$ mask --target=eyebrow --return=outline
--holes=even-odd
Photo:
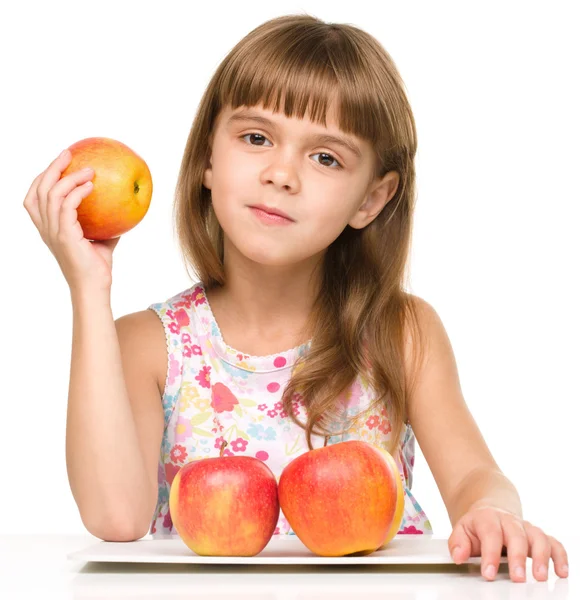
[[[345,148],[354,154],[359,158],[362,158],[362,154],[360,150],[356,145],[346,138],[327,134],[313,134],[311,137],[321,143],[331,143],[339,145]],[[227,120],[226,126],[239,121],[251,121],[275,128],[277,127],[276,123],[267,118],[252,112],[246,111],[242,111],[233,115]]]

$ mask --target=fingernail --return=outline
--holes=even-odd
[[[538,575],[541,577],[545,577],[547,573],[547,571],[546,566],[542,564],[543,565],[540,565],[537,571]]]
[[[493,578],[495,574],[495,567],[492,565],[488,565],[488,566],[485,570],[485,576],[489,578]]]
[[[59,157],[60,158],[64,158],[68,153],[69,152],[68,149],[64,149]]]
[[[563,565],[561,568],[561,570],[564,575],[568,575],[568,565]]]
[[[522,566],[518,566],[515,570],[515,574],[518,578],[522,578],[525,577],[525,571],[523,567]]]
[[[89,167],[86,167],[82,169],[82,171],[88,173],[93,171],[93,169]]]
[[[455,562],[456,560],[457,562],[460,552],[460,548],[461,547],[457,546],[452,549],[452,556]]]

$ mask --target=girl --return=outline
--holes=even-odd
[[[523,519],[519,495],[492,457],[462,398],[452,349],[437,312],[425,301],[404,291],[414,211],[416,127],[401,78],[389,54],[372,36],[348,24],[329,24],[309,15],[288,15],[263,23],[238,43],[220,65],[203,96],[186,145],[177,186],[175,213],[178,237],[187,265],[195,270],[192,286],[142,311],[113,320],[110,302],[113,251],[119,239],[94,243],[84,238],[75,210],[91,190],[92,173],[76,172],[60,178],[71,157],[66,151],[34,180],[23,204],[48,247],[55,256],[70,287],[73,312],[73,336],[66,446],[70,486],[87,530],[105,540],[135,540],[149,532],[154,536],[175,535],[168,505],[169,487],[178,470],[187,462],[217,455],[224,439],[228,443],[224,454],[252,456],[264,461],[278,478],[284,466],[306,450],[358,438],[385,447],[395,458],[405,490],[405,513],[399,534],[433,534],[429,519],[411,492],[415,433],[447,507],[453,528],[448,547],[457,563],[481,554],[483,576],[493,580],[503,550],[507,550],[512,580],[525,581],[526,556],[532,556],[535,579],[545,580],[550,557],[560,577],[567,577],[567,555],[561,543]],[[275,534],[293,534],[282,511]]]

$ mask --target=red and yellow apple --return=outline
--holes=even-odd
[[[402,481],[395,461],[392,455],[388,451],[381,447],[375,446],[383,455],[385,459],[389,464],[391,468],[396,475],[397,485],[397,499],[396,508],[392,523],[385,539],[381,545],[377,550],[381,550],[385,548],[389,542],[393,539],[400,529],[404,516],[404,504],[405,496]]]
[[[278,495],[281,509],[295,533],[308,549],[319,556],[343,556],[351,554],[370,554],[386,544],[397,533],[402,516],[403,498],[402,483],[394,460],[387,451],[365,441],[349,440],[309,451],[297,457],[283,469],[278,484]]]
[[[280,512],[276,476],[262,460],[248,456],[222,456],[227,441],[223,443],[219,457],[206,458],[185,464],[177,473],[171,484],[169,506],[173,524],[182,540],[194,553],[204,556],[253,556],[261,552],[270,540],[276,527]]]
[[[128,146],[114,139],[103,137],[90,137],[77,142],[68,147],[71,154],[71,161],[62,173],[60,178],[86,167],[90,167],[94,170],[93,187],[90,193],[84,197],[77,209],[77,217],[83,231],[84,237],[90,240],[106,240],[118,237],[133,228],[142,220],[149,209],[153,189],[151,174],[145,161]]]

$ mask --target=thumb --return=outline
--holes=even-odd
[[[121,238],[121,236],[119,236],[119,237],[107,240],[102,241],[102,244],[107,247],[112,251],[116,246]]]
[[[121,237],[120,235],[119,237],[105,240],[91,240],[91,244],[99,246],[106,248],[112,252],[115,248],[119,241]]]
[[[471,540],[462,523],[457,524],[449,538],[448,543],[448,548],[453,559],[456,564],[461,564],[468,558],[471,556],[472,547]]]

